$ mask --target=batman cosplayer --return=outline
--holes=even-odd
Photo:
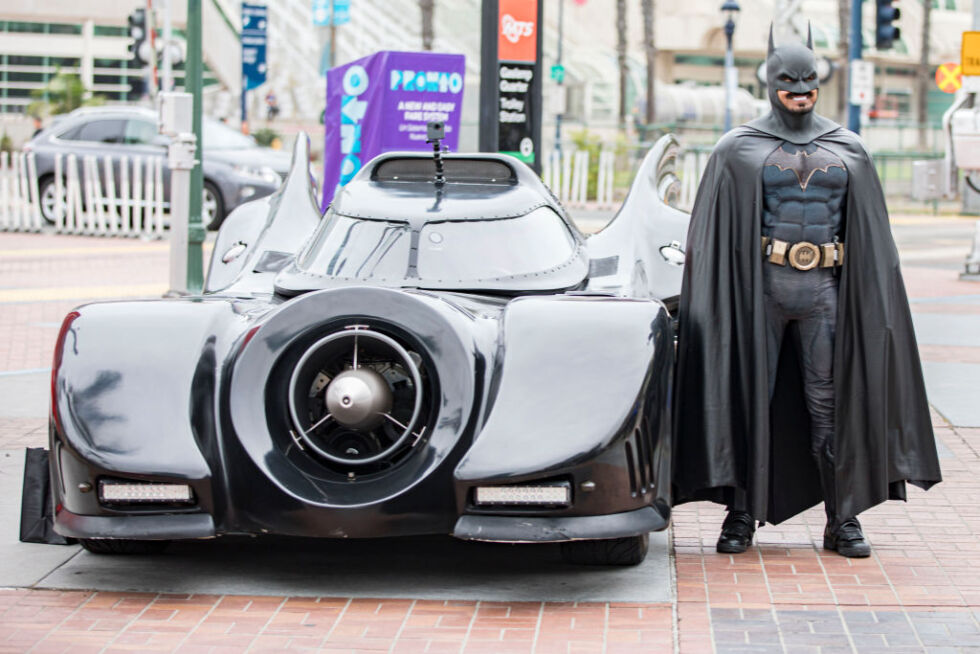
[[[771,113],[727,133],[718,143],[703,175],[691,217],[680,308],[675,406],[674,503],[708,499],[729,507],[717,546],[718,552],[739,553],[751,544],[757,522],[779,523],[822,501],[828,514],[823,546],[849,557],[871,554],[856,515],[888,499],[905,499],[906,481],[925,489],[942,480],[909,308],[881,187],[871,158],[858,136],[813,112],[819,85],[812,43],[775,46],[770,33],[767,73]]]

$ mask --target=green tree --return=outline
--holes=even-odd
[[[74,74],[59,71],[50,79],[44,88],[32,90],[31,96],[38,99],[27,106],[27,113],[32,116],[40,118],[47,114],[53,115],[67,113],[82,106],[104,104],[104,97],[100,96],[85,97],[85,89],[79,76]]]

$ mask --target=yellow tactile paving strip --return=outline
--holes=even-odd
[[[80,301],[94,299],[162,296],[168,289],[166,284],[153,283],[148,284],[85,286],[72,286],[8,289],[0,289],[0,303],[21,302],[34,302],[64,300],[75,300]]]
[[[34,248],[0,250],[0,259],[9,258],[29,258],[41,256],[70,255],[84,255],[88,256],[110,254],[138,253],[165,252],[169,250],[169,244],[155,243],[153,244],[140,244],[113,246],[91,247]]]

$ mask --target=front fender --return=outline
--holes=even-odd
[[[648,400],[651,383],[661,383],[673,357],[663,355],[672,345],[666,310],[659,302],[609,298],[567,297],[523,298],[509,304],[503,320],[503,360],[498,391],[491,412],[477,440],[455,470],[459,482],[503,482],[560,473],[594,459],[630,430]]]
[[[76,455],[103,470],[136,475],[165,475],[177,478],[204,479],[212,474],[203,452],[202,434],[211,433],[214,425],[195,425],[194,407],[212,407],[214,384],[201,381],[214,380],[229,343],[247,328],[248,322],[241,305],[228,301],[176,300],[170,301],[152,300],[94,304],[78,308],[59,341],[52,390],[52,415],[61,439]],[[213,419],[208,410],[203,419]]]

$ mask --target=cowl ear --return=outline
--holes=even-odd
[[[768,43],[768,49],[767,58],[771,56],[775,49],[773,30],[773,25],[771,22],[770,27]]]
[[[808,21],[807,47],[812,51],[814,50],[813,42],[812,29],[811,23]]]

